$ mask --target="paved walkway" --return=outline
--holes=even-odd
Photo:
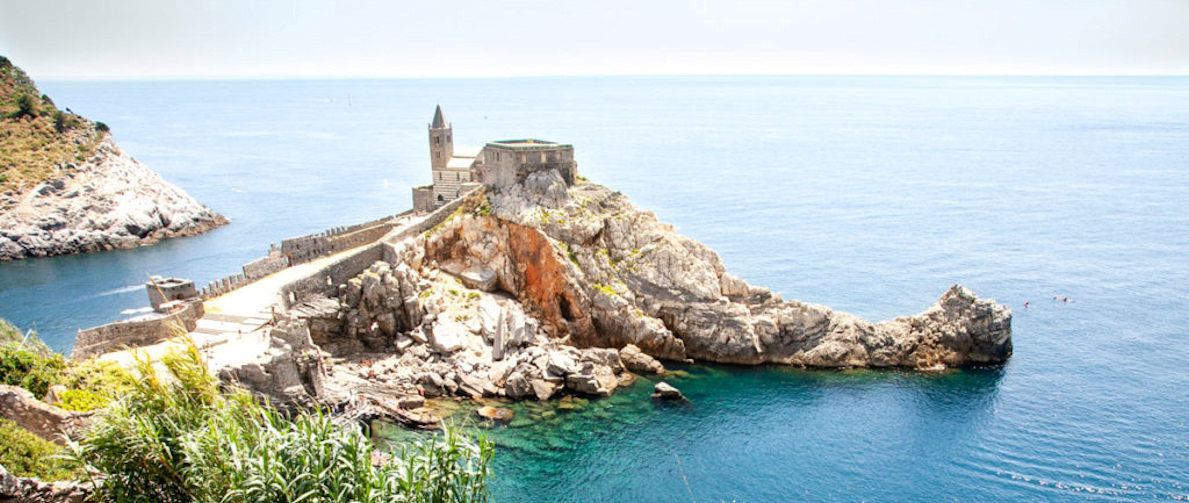
[[[285,269],[203,303],[206,312],[189,336],[209,359],[212,372],[224,367],[237,365],[255,360],[270,348],[268,333],[274,306],[282,287],[295,281],[317,274],[327,266],[344,257],[357,253],[374,243],[370,243]],[[148,355],[153,362],[161,362],[161,357],[173,350],[184,348],[182,340],[175,338],[152,345],[139,347],[134,350]],[[116,362],[129,367],[134,361],[133,349],[107,353],[100,356],[100,360]],[[407,217],[394,231],[419,223],[423,217]]]

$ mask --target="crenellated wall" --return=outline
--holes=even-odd
[[[315,295],[330,297],[337,295],[338,286],[361,273],[373,264],[386,258],[387,243],[398,241],[424,232],[437,226],[453,215],[455,211],[464,206],[475,206],[480,204],[485,192],[476,186],[462,197],[450,202],[426,216],[422,221],[393,233],[383,236],[383,240],[378,240],[372,245],[343,256],[311,275],[284,285],[278,293],[277,304],[286,310],[310,296]]]

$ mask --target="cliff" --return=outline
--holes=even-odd
[[[474,193],[455,216],[423,234],[390,242],[384,259],[341,286],[334,298],[307,296],[290,314],[305,320],[304,329],[289,327],[268,358],[235,370],[242,382],[289,400],[315,388],[332,400],[353,390],[411,397],[449,395],[547,399],[564,392],[606,396],[636,373],[662,370],[650,356],[663,360],[757,364],[770,363],[812,367],[903,367],[933,370],[953,366],[1004,362],[1011,354],[1011,311],[956,284],[923,313],[875,324],[816,304],[783,300],[768,289],[752,286],[728,272],[715,252],[635,207],[621,194],[582,180],[569,187],[556,172],[530,174],[526,182],[496,191]],[[312,387],[309,368],[292,367],[293,352],[309,356],[312,346],[333,356],[325,362],[329,377]]]
[[[206,207],[135,160],[118,147],[102,123],[95,123],[66,110],[59,110],[48,96],[41,95],[25,73],[0,56],[0,260],[5,260],[117,249],[155,243],[163,238],[197,234],[227,223],[225,218]]]

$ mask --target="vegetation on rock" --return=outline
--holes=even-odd
[[[33,477],[46,481],[56,481],[74,478],[79,474],[69,469],[65,463],[56,457],[61,453],[61,447],[21,428],[9,420],[0,418],[0,465],[14,475],[21,477]]]
[[[91,157],[106,130],[67,110],[58,109],[49,97],[41,94],[25,72],[0,55],[0,193],[19,194],[46,180],[59,176],[72,169],[74,164]]]
[[[0,383],[24,388],[38,397],[46,396],[51,386],[62,385],[68,389],[58,397],[61,401],[55,405],[65,409],[84,412],[104,407],[113,400],[131,391],[135,378],[127,371],[115,363],[91,360],[82,362],[71,361],[54,352],[32,332],[27,337],[5,320],[0,319]]]

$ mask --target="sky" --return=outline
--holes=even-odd
[[[827,74],[990,75],[1189,75],[1189,0],[588,0],[583,2],[523,0],[322,1],[318,0],[0,0],[0,52],[38,79],[110,79],[447,77],[603,75]]]

